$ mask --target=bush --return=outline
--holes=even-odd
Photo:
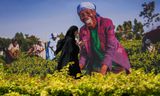
[[[127,75],[123,72],[118,74],[108,73],[104,76],[98,73],[93,73],[90,77],[89,75],[85,75],[79,79],[73,79],[72,77],[68,76],[67,71],[69,69],[64,68],[61,72],[54,71],[56,70],[57,63],[57,59],[53,60],[54,61],[45,60],[39,57],[29,57],[22,53],[19,59],[13,62],[11,66],[9,67],[3,66],[2,62],[0,65],[0,95],[9,96],[65,96],[138,96],[158,96],[160,93],[160,64],[160,54],[157,52],[151,53],[145,52],[141,52],[141,41],[139,40],[134,40],[132,41],[123,41],[121,42],[126,49],[128,53],[130,61],[132,67],[131,74]],[[59,58],[59,55],[56,57]]]
[[[26,55],[24,54],[25,53],[21,54],[20,58],[12,63],[11,66],[7,67],[6,66],[4,71],[7,73],[11,74],[15,73],[13,74],[26,74],[26,73],[30,75],[30,76],[41,75],[42,77],[46,75],[48,73],[52,74],[55,70],[57,65],[57,62],[54,60],[55,61],[45,60],[40,57],[30,57]]]
[[[71,77],[67,75],[62,75],[62,73],[60,72],[55,72],[52,76],[51,74],[47,74],[46,78],[42,80],[39,76],[31,77],[27,75],[19,75],[13,74],[12,76],[10,75],[1,75],[0,78],[0,88],[1,90],[0,95],[2,95],[12,93],[31,96],[58,96],[87,96],[121,96],[126,95],[130,96],[134,95],[143,96],[150,96],[148,95],[157,96],[160,92],[160,74],[156,75],[153,73],[149,73],[147,74],[141,69],[137,70],[132,70],[131,74],[127,75],[123,72],[118,74],[108,73],[108,74],[104,76],[98,73],[93,73],[91,76],[87,75],[84,76],[80,79],[74,79]],[[1,71],[0,74],[4,74]]]
[[[126,49],[127,52],[129,56],[129,58],[132,68],[137,69],[142,68],[146,71],[144,72],[151,72],[153,70],[155,74],[156,74],[160,73],[160,54],[156,51],[151,53],[147,51],[146,52],[142,52],[141,49],[141,40],[135,40],[133,41],[123,41],[121,42]]]

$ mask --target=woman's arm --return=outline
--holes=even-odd
[[[80,55],[79,64],[81,71],[83,69],[86,63],[87,53],[85,46],[85,43],[82,39],[82,31],[80,29],[80,35],[79,33],[80,41],[82,43],[79,44],[80,48]]]
[[[105,23],[105,28],[104,26],[105,30],[105,43],[106,41],[105,46],[105,54],[104,58],[102,62],[102,64],[101,73],[103,69],[104,72],[106,70],[107,72],[107,68],[110,68],[111,71],[112,67],[112,59],[116,50],[117,44],[117,40],[115,36],[114,30],[114,26],[111,20],[109,19],[107,19]]]

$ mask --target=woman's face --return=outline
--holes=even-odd
[[[75,34],[75,37],[78,33],[78,30],[76,30],[74,34]]]
[[[79,16],[82,22],[88,27],[92,29],[95,28],[97,23],[96,18],[96,12],[93,10],[89,9],[86,9],[82,10],[79,14]]]
[[[14,48],[18,43],[17,41],[14,41],[13,44]]]
[[[78,37],[78,33],[79,35],[78,31],[79,30],[75,31],[74,35],[76,36],[74,37]]]

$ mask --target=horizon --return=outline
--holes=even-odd
[[[77,7],[80,2],[86,1],[86,0],[72,0],[68,1],[62,0],[57,1],[51,0],[1,0],[0,3],[0,37],[5,38],[13,38],[17,32],[21,32],[24,34],[34,35],[44,41],[50,40],[49,39],[49,37],[51,33],[55,33],[60,34],[62,31],[65,35],[65,33],[71,25],[76,25],[80,28],[83,24],[80,20],[77,14]],[[141,5],[145,2],[149,2],[153,0],[133,0],[135,1],[127,0],[103,0],[99,1],[93,0],[88,0],[87,1],[92,2],[96,5],[97,11],[102,17],[110,18],[113,22],[113,23],[116,27],[124,22],[129,20],[133,22],[135,18],[139,21],[143,23],[144,21],[142,17],[139,17],[140,11],[144,10],[143,9]],[[160,1],[155,1],[155,13],[160,13]],[[146,30],[150,30],[154,27],[146,29]],[[159,24],[158,22],[157,27]]]

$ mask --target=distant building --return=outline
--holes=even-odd
[[[154,44],[158,42],[160,42],[160,27],[156,27],[158,28],[150,31],[151,32],[146,32],[143,37],[142,42],[142,50],[145,51],[149,49],[150,49],[150,50],[155,49],[153,45]],[[152,48],[153,49],[151,49],[151,48]]]
[[[160,41],[160,28],[158,28],[156,29],[151,31],[144,34],[144,37],[151,40],[152,43],[156,43],[156,42]]]
[[[0,55],[1,57],[4,53],[4,52],[3,48],[0,48]]]

